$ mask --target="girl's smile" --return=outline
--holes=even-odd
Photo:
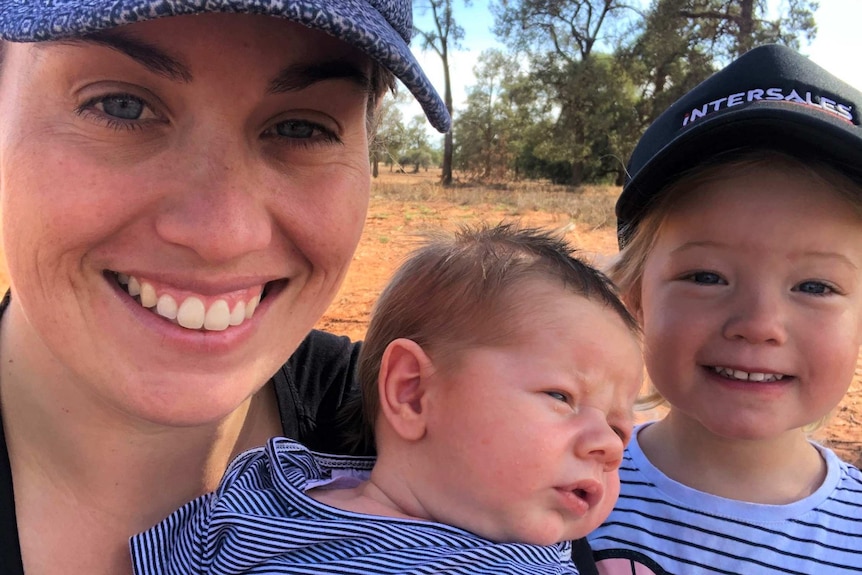
[[[849,202],[827,188],[824,183],[799,170],[758,167],[743,173],[723,173],[687,191],[669,213],[645,262],[641,293],[647,367],[653,384],[681,416],[719,436],[747,439],[776,437],[821,419],[839,402],[853,376],[862,336],[862,219]]]

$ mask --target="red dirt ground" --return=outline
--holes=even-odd
[[[362,239],[354,257],[353,263],[341,290],[317,327],[359,340],[364,336],[368,315],[375,299],[392,272],[416,243],[416,233],[431,228],[452,229],[461,223],[518,221],[525,225],[560,229],[566,226],[566,238],[598,264],[618,251],[613,228],[591,230],[571,224],[570,215],[533,211],[518,213],[503,206],[483,204],[459,205],[443,201],[403,201],[374,196],[374,192]],[[830,446],[845,459],[862,467],[862,355],[853,382],[844,399],[827,425],[814,434],[818,440]],[[396,178],[406,184],[418,184],[430,177],[426,174],[416,175],[403,174],[396,176],[381,173],[381,179],[390,183]],[[643,419],[654,417],[659,413],[640,414]]]

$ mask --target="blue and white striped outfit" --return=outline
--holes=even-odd
[[[817,446],[827,465],[827,478],[815,493],[799,501],[786,505],[765,505],[732,500],[697,491],[670,479],[649,462],[640,448],[636,433],[625,454],[621,469],[621,496],[608,521],[588,536],[601,574],[623,573],[759,575],[800,574],[817,575],[862,574],[862,471],[840,460],[831,450]]]
[[[569,542],[548,546],[495,543],[458,528],[433,522],[368,515],[340,510],[321,503],[305,495],[305,490],[332,482],[348,485],[357,483],[357,470],[367,475],[374,459],[312,453],[296,441],[275,437],[265,447],[245,452],[232,462],[216,492],[190,502],[151,529],[130,539],[136,575],[201,574],[223,575],[244,573],[263,574],[422,574],[439,573],[473,575],[576,574]]]

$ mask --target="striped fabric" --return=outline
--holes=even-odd
[[[242,454],[230,466],[216,492],[188,503],[155,527],[130,539],[136,575],[184,575],[205,573],[215,575],[247,573],[260,574],[422,574],[439,573],[473,575],[566,574],[578,573],[570,558],[571,546],[569,542],[547,547],[522,544],[493,543],[460,529],[438,523],[366,515],[339,510],[320,503],[304,495],[309,488],[327,483],[332,487],[356,485],[358,471],[367,473],[373,464],[373,459],[316,454],[290,439],[274,438],[265,447]]]
[[[842,461],[830,450],[818,446],[828,466],[827,478],[819,489],[809,497],[789,505],[762,505],[726,499],[696,491],[670,479],[649,463],[634,438],[627,451],[621,468],[622,492],[617,506],[605,524],[588,537],[603,574],[722,574],[769,575],[784,574],[837,575],[862,573],[862,471]]]

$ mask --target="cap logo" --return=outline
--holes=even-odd
[[[808,91],[792,89],[788,92],[783,88],[774,87],[770,88],[756,88],[741,92],[734,93],[711,101],[693,109],[685,115],[682,124],[683,128],[712,113],[738,106],[759,101],[780,101],[807,106],[827,112],[848,122],[853,122],[853,106],[839,102],[833,99]]]

